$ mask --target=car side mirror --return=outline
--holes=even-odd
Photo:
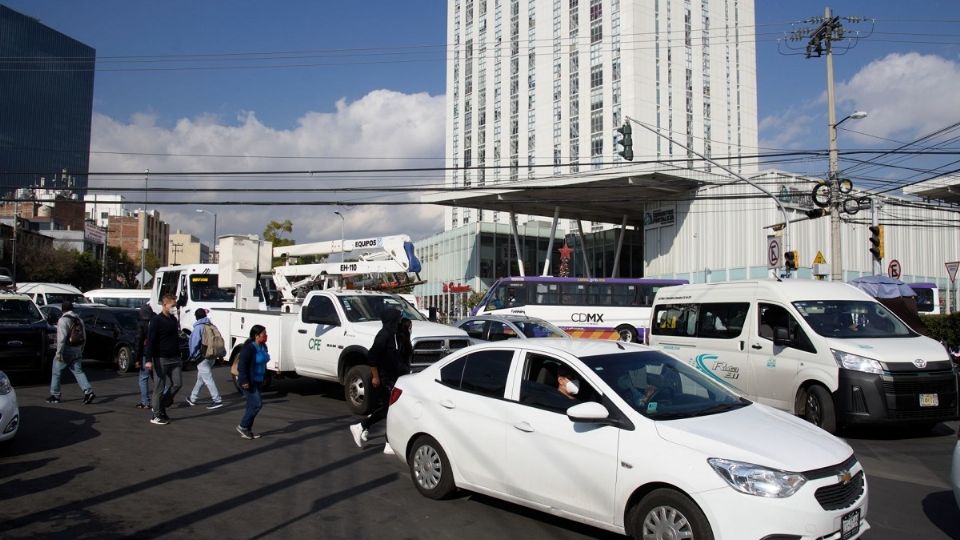
[[[609,420],[610,414],[605,406],[596,402],[585,402],[573,406],[567,409],[566,413],[569,419],[574,422],[597,423],[605,423]]]
[[[779,346],[787,346],[791,344],[789,332],[788,328],[782,327],[775,327],[774,330],[774,345]]]

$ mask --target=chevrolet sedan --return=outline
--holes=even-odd
[[[409,467],[414,486],[426,497],[442,499],[463,488],[640,539],[719,539],[772,538],[849,540],[860,537],[870,527],[866,521],[868,492],[863,469],[848,444],[796,417],[747,400],[671,356],[641,345],[603,341],[561,340],[514,340],[467,347],[417,374],[401,377],[392,393],[387,426],[387,440],[399,459]]]

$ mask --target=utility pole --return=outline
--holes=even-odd
[[[172,251],[174,256],[173,265],[177,265],[177,254],[183,252],[182,246],[184,245],[181,243],[172,243]]]
[[[145,266],[145,258],[147,246],[147,213],[148,187],[149,169],[146,169],[144,179],[145,183],[144,192],[144,205],[140,238],[141,246],[141,255],[140,259],[141,265],[141,270],[140,274],[141,278],[144,276]],[[145,280],[141,280],[140,287],[141,289],[145,289]]]

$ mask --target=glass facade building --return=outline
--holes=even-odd
[[[66,188],[59,183],[68,182],[79,188],[81,196],[87,187],[96,50],[42,24],[38,20],[0,5],[0,197],[9,194],[18,188],[36,186],[44,178],[46,188]]]

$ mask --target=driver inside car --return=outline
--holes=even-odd
[[[557,389],[565,398],[572,400],[576,399],[580,389],[580,382],[575,372],[567,366],[562,366],[558,369],[557,380]]]

